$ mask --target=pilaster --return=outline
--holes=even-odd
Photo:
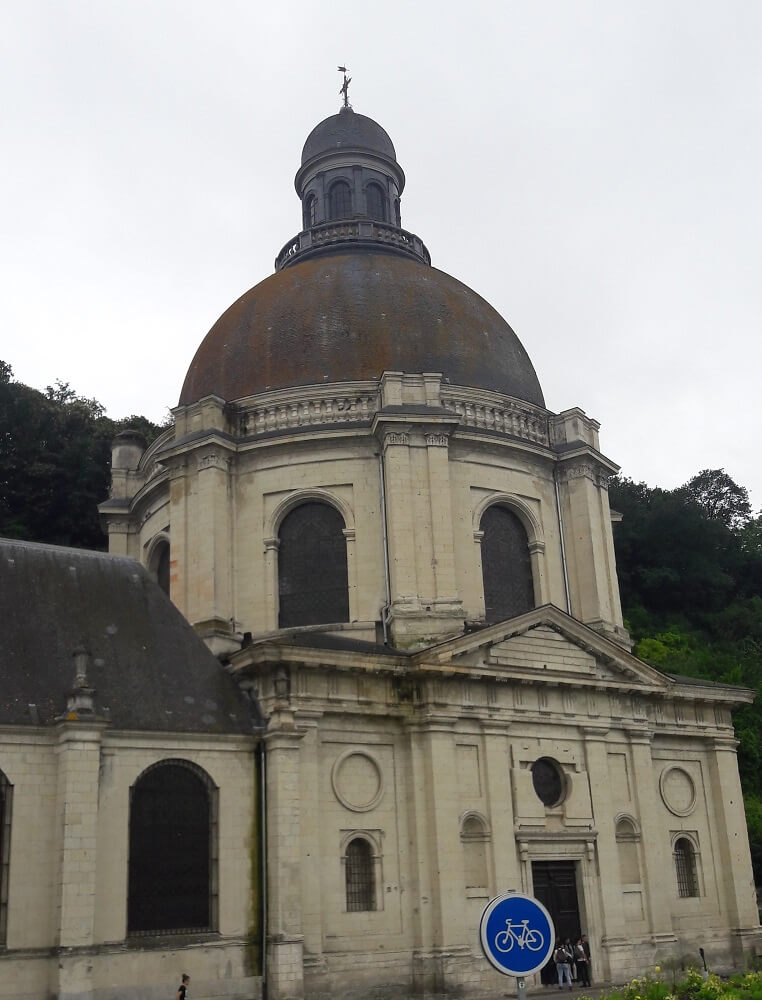
[[[647,730],[628,730],[633,776],[633,783],[638,809],[642,840],[646,847],[642,854],[645,871],[646,895],[646,911],[652,938],[657,945],[677,940],[672,927],[670,897],[671,881],[665,878],[665,872],[671,872],[671,860],[663,829],[658,821],[659,809],[657,798],[656,774],[651,751],[651,734]]]
[[[719,853],[718,875],[721,879],[721,888],[731,930],[731,943],[734,948],[736,961],[741,965],[745,953],[762,939],[757,907],[741,787],[737,761],[737,739],[725,737],[713,739],[710,744],[709,763],[709,777],[714,818],[717,831],[717,849]]]
[[[492,896],[521,886],[521,872],[517,850],[510,842],[513,838],[514,824],[513,801],[510,791],[509,779],[511,764],[508,724],[502,725],[485,723],[482,728],[484,736],[485,782],[491,830],[492,865],[495,883],[490,889]]]
[[[419,884],[420,906],[429,911],[419,925],[413,964],[414,989],[419,992],[447,992],[459,986],[470,959],[470,949],[466,943],[463,900],[464,892],[464,877],[459,825],[459,809],[454,732],[455,718],[440,716],[412,724],[413,757],[417,759],[417,780],[414,784],[417,844],[420,874]]]
[[[292,714],[287,708],[277,707],[270,718],[270,725],[264,737],[267,759],[267,887],[268,891],[267,942],[268,1000],[298,1000],[304,996],[300,797],[301,732],[296,729]]]
[[[98,797],[102,735],[105,725],[96,721],[78,722],[74,713],[69,713],[73,720],[60,722],[56,750],[58,763],[57,800],[57,814],[59,826],[59,860],[57,876],[58,904],[57,936],[59,949],[58,972],[58,997],[62,1000],[89,1000],[93,996],[92,961],[81,951],[94,945],[95,919]]]
[[[624,923],[619,866],[609,787],[609,778],[606,737],[608,730],[590,727],[582,729],[587,769],[589,775],[594,824],[598,832],[597,845],[600,903],[604,933],[601,941],[603,965],[602,973],[605,978],[610,977],[613,968],[619,968],[620,960],[613,955],[629,946]]]

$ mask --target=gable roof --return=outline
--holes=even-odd
[[[4,539],[0,543],[0,725],[51,725],[63,713],[74,682],[73,651],[83,645],[91,655],[87,682],[95,689],[96,705],[117,729],[199,733],[251,733],[253,724],[248,704],[235,683],[153,579],[135,560],[103,553]]]

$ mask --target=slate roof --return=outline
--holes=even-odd
[[[251,733],[252,718],[248,703],[234,682],[153,579],[135,560],[106,554],[0,538],[0,725],[52,725],[63,712],[74,680],[73,651],[84,644],[92,656],[87,682],[96,689],[96,705],[116,729],[196,733]]]

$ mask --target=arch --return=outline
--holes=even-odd
[[[317,501],[334,507],[344,520],[347,532],[353,534],[355,527],[353,510],[341,497],[327,490],[319,488],[310,488],[292,492],[277,504],[268,518],[265,528],[266,536],[277,537],[282,523],[285,518],[292,510],[308,501]]]
[[[640,831],[636,820],[630,814],[624,813],[620,813],[615,818],[615,836],[617,841],[640,841]]]
[[[8,895],[10,867],[10,852],[13,787],[8,780],[4,773],[0,770],[0,946],[5,945],[7,938]]]
[[[385,223],[388,215],[387,206],[387,198],[386,194],[378,183],[374,182],[370,182],[367,186],[365,192],[367,214],[373,220]]]
[[[348,182],[344,180],[337,180],[330,186],[328,197],[328,216],[330,221],[348,218],[352,216],[352,195],[351,188]]]
[[[357,912],[372,911],[376,909],[376,894],[374,853],[371,841],[365,836],[355,835],[347,843],[344,852],[346,912]]]
[[[155,763],[141,773],[130,790],[128,902],[128,934],[211,931],[216,924],[216,827],[217,789],[208,774],[192,762],[181,759],[167,759]]]
[[[317,221],[317,196],[313,193],[309,193],[304,200],[304,208],[303,215],[304,229],[308,229],[316,225]]]
[[[501,504],[492,504],[484,510],[480,523],[483,587],[484,591],[485,619],[488,623],[511,619],[536,607],[535,585],[529,546],[529,538],[523,521],[511,507]]]
[[[349,595],[347,549],[344,520],[336,507],[321,500],[307,500],[288,511],[280,522],[278,534],[278,627],[282,628],[343,622],[349,621]]]
[[[167,530],[155,534],[149,543],[147,553],[147,567],[149,571],[156,580],[161,589],[169,596],[170,592],[170,536]]]
[[[478,532],[485,512],[491,507],[497,505],[510,509],[520,520],[526,532],[530,548],[540,547],[544,551],[544,536],[541,524],[533,509],[519,497],[508,493],[492,493],[474,507],[473,516],[473,526],[474,532]]]
[[[678,897],[683,898],[698,897],[700,893],[699,888],[697,856],[695,845],[688,836],[681,834],[674,839],[673,846],[673,856],[677,881]]]

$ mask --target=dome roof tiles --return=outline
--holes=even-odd
[[[277,272],[248,291],[220,317],[201,344],[188,370],[179,401],[184,406],[210,394],[232,401],[265,391],[304,385],[378,379],[384,371],[440,372],[454,384],[496,391],[544,407],[544,399],[533,365],[513,329],[483,298],[448,274],[410,259],[383,253],[335,253],[306,260]]]

